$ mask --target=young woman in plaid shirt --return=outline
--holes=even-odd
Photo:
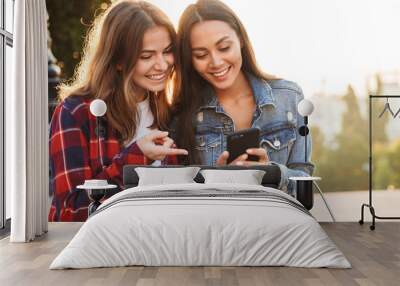
[[[174,28],[166,15],[155,6],[143,1],[129,1],[117,2],[96,19],[87,37],[83,58],[72,83],[60,87],[60,102],[53,115],[50,126],[50,191],[53,197],[48,221],[86,221],[88,213],[87,209],[90,202],[86,192],[75,188],[88,179],[105,179],[121,188],[122,182],[122,167],[126,164],[151,164],[158,160],[163,164],[176,164],[176,155],[187,155],[187,151],[174,148],[174,141],[168,137],[168,133],[159,130],[166,130],[170,117],[170,109],[167,99],[166,90],[174,71],[175,47],[176,36]],[[99,147],[96,131],[96,118],[90,113],[89,106],[94,99],[103,99],[107,105],[107,111],[100,122],[99,130],[100,142]]]

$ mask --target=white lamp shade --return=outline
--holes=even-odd
[[[300,101],[297,107],[298,109],[299,114],[304,117],[311,115],[314,110],[314,106],[312,102],[306,99],[304,99]]]
[[[96,99],[92,101],[90,105],[90,111],[94,116],[99,117],[103,116],[106,112],[107,110],[107,106],[105,102],[103,100],[99,99]]]

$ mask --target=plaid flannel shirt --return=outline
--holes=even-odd
[[[143,154],[135,142],[127,147],[121,146],[117,140],[115,130],[105,122],[105,134],[100,135],[100,156],[98,156],[98,139],[96,133],[96,118],[88,111],[91,100],[78,96],[73,96],[66,99],[56,107],[50,125],[49,151],[50,181],[50,193],[53,197],[48,219],[52,221],[86,221],[88,214],[88,207],[90,200],[85,190],[75,188],[88,179],[106,179],[109,183],[118,185],[117,192],[122,190],[122,169],[124,164],[141,164],[145,165],[152,163]],[[162,164],[177,164],[176,156],[168,156]]]

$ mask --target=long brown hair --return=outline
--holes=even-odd
[[[135,135],[138,118],[137,101],[135,94],[137,88],[132,79],[136,63],[142,49],[144,33],[150,28],[157,26],[163,26],[168,30],[174,50],[176,42],[176,32],[168,17],[159,9],[150,3],[143,1],[126,0],[115,3],[102,14],[95,19],[85,39],[83,58],[75,72],[74,78],[70,84],[64,84],[60,86],[60,99],[62,100],[69,96],[83,96],[91,99],[98,98],[104,100],[107,105],[107,120],[116,131],[118,139],[122,142],[128,141]],[[167,129],[170,113],[170,107],[168,103],[166,90],[160,92],[156,95],[150,92],[150,107],[155,119],[151,128]]]
[[[179,57],[176,62],[181,69],[174,81],[174,109],[178,118],[177,123],[176,141],[179,148],[183,148],[189,151],[187,158],[181,158],[182,163],[197,164],[201,163],[195,148],[195,123],[194,116],[199,108],[207,99],[202,97],[201,92],[205,86],[209,85],[195,70],[192,63],[192,54],[190,38],[191,29],[196,23],[211,20],[216,20],[225,22],[234,30],[241,41],[242,45],[241,53],[243,61],[241,69],[246,72],[250,73],[259,78],[266,80],[271,80],[276,78],[261,71],[257,64],[252,46],[247,33],[241,21],[231,9],[223,3],[217,0],[199,0],[194,4],[192,4],[187,7],[181,16],[178,27],[178,51]]]

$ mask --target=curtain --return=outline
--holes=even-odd
[[[47,219],[48,207],[48,118],[48,87],[47,64],[47,14],[45,0],[17,0],[15,4],[14,33],[14,46],[13,50],[15,63],[13,75],[14,93],[6,98],[6,181],[6,188],[11,188],[11,231],[10,242],[27,242],[32,240],[46,232],[48,227]]]

